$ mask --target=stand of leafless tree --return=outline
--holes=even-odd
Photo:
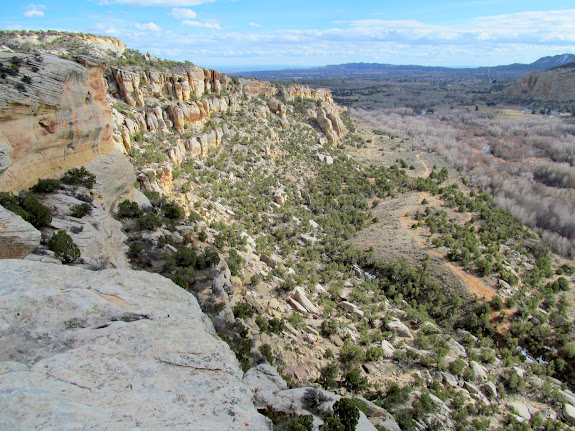
[[[370,110],[353,108],[351,114],[369,120],[376,128],[401,139],[402,145],[417,149],[436,152],[454,166],[462,169],[471,183],[493,194],[497,203],[519,217],[523,223],[536,231],[557,253],[569,257],[575,257],[575,125],[572,121],[536,116],[497,118],[492,110],[487,112],[459,109],[438,108],[431,114],[422,116],[410,109],[401,108]]]

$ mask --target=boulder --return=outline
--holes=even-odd
[[[41,238],[41,233],[33,226],[14,213],[0,206],[0,259],[15,259],[22,258],[32,251],[35,247],[39,246]]]
[[[574,426],[575,426],[575,407],[572,405],[568,404],[564,404],[562,413],[565,420],[570,424]]]
[[[513,402],[508,404],[509,407],[515,409],[517,412],[518,416],[522,418],[527,421],[531,420],[531,415],[528,408],[524,403],[518,402]]]
[[[281,390],[287,389],[287,385],[276,369],[272,366],[267,364],[261,364],[248,370],[244,376],[243,381],[253,393],[253,400],[256,405],[260,405],[273,397],[273,394]]]
[[[493,399],[498,397],[498,394],[497,389],[494,383],[490,381],[489,381],[483,385],[481,387],[486,394],[488,398],[489,398]]]
[[[303,288],[299,286],[297,286],[292,293],[291,298],[299,303],[307,312],[312,313],[318,313],[318,309],[307,297]]]
[[[481,365],[475,361],[470,361],[469,365],[475,376],[475,381],[478,382],[483,383],[481,382],[486,382],[488,378],[486,369]]]
[[[296,311],[297,311],[302,314],[306,314],[307,312],[307,310],[297,301],[291,297],[288,297],[286,301],[287,301],[290,306]]]
[[[353,312],[357,310],[358,308],[356,305],[350,302],[346,301],[341,301],[338,305],[339,307],[348,312]]]
[[[472,397],[480,401],[481,401],[487,405],[491,405],[489,401],[485,396],[479,389],[477,386],[469,382],[465,382],[464,384],[464,388],[470,393]]]
[[[575,394],[569,390],[565,389],[565,390],[560,391],[561,396],[566,399],[568,403],[575,406]]]
[[[459,385],[458,379],[452,374],[448,372],[441,372],[442,380],[450,386],[453,387],[458,387]]]
[[[447,356],[447,358],[450,362],[458,358],[466,358],[467,354],[464,347],[459,343],[455,340],[453,338],[449,337],[447,341],[449,345],[450,351]]]
[[[409,328],[402,322],[398,319],[394,318],[393,319],[387,322],[386,325],[389,330],[396,331],[397,335],[398,336],[402,338],[413,338],[412,334]]]

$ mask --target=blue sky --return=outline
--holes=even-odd
[[[85,32],[117,37],[131,48],[166,58],[191,61],[202,66],[226,68],[236,66],[316,66],[354,62],[367,62],[453,66],[487,66],[517,62],[529,63],[543,56],[575,51],[575,5],[573,0],[546,2],[527,0],[464,0],[458,1],[408,0],[380,1],[294,0],[287,2],[267,0],[38,0],[33,3],[14,1],[3,4],[0,19],[0,29],[49,29]]]

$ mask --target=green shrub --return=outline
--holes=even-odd
[[[288,318],[288,321],[294,328],[299,329],[303,329],[306,325],[305,319],[303,317],[300,313],[294,311],[291,314]]]
[[[73,185],[83,186],[89,189],[91,189],[96,181],[96,177],[88,171],[83,166],[79,168],[74,168],[67,171],[61,179],[62,182],[66,184]]]
[[[117,212],[118,217],[123,218],[137,218],[142,216],[142,211],[136,202],[132,202],[128,200],[124,200],[118,205]]]
[[[209,246],[211,247],[206,247],[204,251],[204,255],[205,261],[208,266],[215,266],[219,264],[220,260],[220,258],[218,252],[216,248]]]
[[[343,364],[347,366],[351,366],[356,365],[362,362],[365,358],[365,353],[363,349],[359,346],[355,346],[349,343],[345,343],[341,351],[340,356],[340,360]]]
[[[92,209],[91,205],[88,203],[83,203],[81,204],[73,205],[70,209],[69,215],[73,217],[80,218],[84,217],[86,215],[91,213]]]
[[[343,426],[343,431],[354,431],[359,421],[360,413],[358,408],[355,403],[351,399],[347,398],[342,398],[334,404],[333,408],[335,417],[340,421]]]
[[[285,323],[282,319],[274,317],[268,321],[269,329],[270,332],[273,333],[278,334],[285,330]]]
[[[38,182],[30,190],[37,193],[50,193],[60,188],[61,184],[60,180],[56,179],[38,179]]]
[[[64,263],[73,263],[79,260],[80,256],[80,251],[69,235],[63,231],[59,231],[54,233],[48,242],[48,248],[54,252],[57,258],[58,258]]]
[[[130,259],[135,259],[142,258],[150,249],[152,245],[145,241],[139,240],[129,243],[129,249],[127,255]]]
[[[263,281],[263,276],[260,274],[254,274],[250,279],[250,284],[255,287],[256,286]]]
[[[501,297],[497,295],[495,295],[490,302],[490,304],[491,308],[495,311],[500,311],[503,309],[504,303]]]
[[[260,348],[260,352],[265,358],[267,362],[267,363],[272,364],[274,361],[274,359],[271,346],[268,344],[263,344]]]
[[[467,366],[466,362],[463,359],[459,358],[449,364],[449,371],[453,374],[457,376],[460,376],[463,372]]]
[[[336,362],[331,362],[325,367],[321,368],[320,375],[316,381],[320,386],[326,389],[332,389],[338,387],[337,376],[338,378],[339,368]]]
[[[273,425],[273,430],[284,431],[314,431],[315,429],[313,425],[313,416],[309,415],[299,415],[295,413],[289,413],[273,410],[272,406],[268,405],[265,410],[261,412],[262,414],[270,419]]]
[[[278,334],[285,330],[285,322],[281,319],[277,318],[273,318],[268,320],[264,317],[259,314],[256,318],[256,322],[261,332],[268,333],[274,333]]]
[[[232,310],[235,318],[236,317],[237,318],[252,317],[255,311],[253,307],[249,304],[245,302],[239,302],[234,306]]]
[[[229,256],[226,261],[230,270],[231,275],[234,276],[238,276],[241,268],[241,265],[245,262],[244,260],[235,249],[231,249],[229,252]]]
[[[384,353],[382,348],[380,347],[371,347],[373,348],[368,348],[366,352],[366,359],[369,361],[376,361],[380,359],[383,355]]]
[[[195,248],[189,248],[185,247],[178,250],[178,251],[168,257],[165,262],[163,271],[164,273],[173,271],[174,269],[178,270],[184,268],[190,268],[195,269],[197,265],[198,261]]]
[[[139,217],[136,221],[137,228],[140,230],[153,230],[162,226],[162,222],[159,217],[152,213],[145,213],[143,216]]]
[[[571,344],[564,347],[563,352],[563,354],[565,358],[570,360],[575,359],[575,344]]]
[[[173,282],[182,288],[187,289],[191,287],[196,280],[196,276],[195,271],[193,266],[187,266],[189,267],[178,268],[175,274],[172,279]]]
[[[368,384],[367,378],[363,377],[359,368],[354,368],[343,375],[343,383],[345,387],[352,391],[360,391],[366,388]]]
[[[178,204],[170,202],[163,205],[162,209],[164,216],[165,217],[171,220],[173,220],[177,221],[182,219],[185,215],[184,211]]]
[[[328,336],[336,334],[338,331],[340,326],[338,321],[334,319],[326,319],[322,322],[321,327],[321,331],[324,335]]]
[[[202,220],[202,216],[198,213],[195,211],[191,211],[189,215],[188,220],[191,222],[195,222],[200,221]]]
[[[260,331],[265,333],[269,332],[269,325],[267,319],[260,315],[257,315],[255,321]]]
[[[35,197],[31,195],[27,195],[22,201],[20,205],[25,211],[27,215],[24,219],[31,223],[34,227],[39,228],[46,227],[50,226],[52,219],[50,211],[47,207],[41,204]]]
[[[13,212],[23,218],[24,220],[29,221],[31,216],[28,212],[21,207],[19,199],[15,196],[8,192],[0,192],[0,204],[6,209]]]

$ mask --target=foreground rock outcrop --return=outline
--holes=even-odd
[[[2,310],[0,332],[0,428],[13,430],[46,429],[98,429],[123,430],[127,429],[270,430],[267,420],[256,411],[251,401],[252,393],[242,381],[243,375],[236,359],[225,343],[217,338],[210,322],[202,313],[194,297],[165,278],[153,274],[128,270],[107,270],[98,272],[35,262],[4,260],[0,262],[0,306]]]

